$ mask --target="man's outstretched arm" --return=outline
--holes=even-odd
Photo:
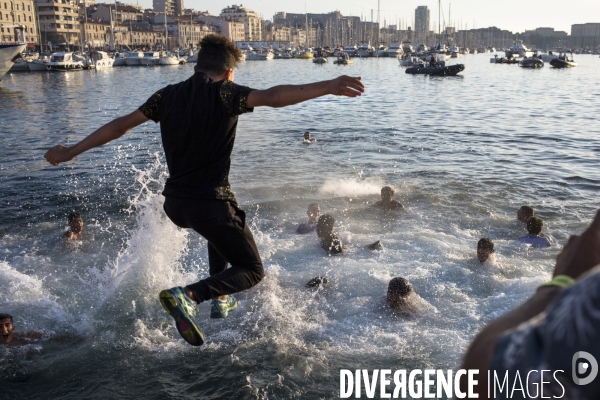
[[[356,97],[361,95],[364,91],[364,86],[361,81],[360,77],[341,76],[331,80],[318,82],[302,85],[283,85],[277,86],[264,90],[256,90],[251,92],[248,97],[247,104],[248,108],[263,106],[276,107],[283,107],[295,104],[326,95],[334,95],[350,97]]]
[[[130,114],[116,119],[106,124],[98,129],[78,143],[70,147],[66,147],[62,145],[58,145],[53,147],[45,153],[44,157],[50,163],[54,165],[71,160],[78,155],[90,149],[107,143],[122,136],[133,128],[149,120],[141,111],[137,110]]]

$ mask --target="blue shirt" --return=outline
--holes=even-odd
[[[316,229],[316,223],[314,224],[307,223],[303,223],[299,225],[296,231],[297,234],[304,234],[312,232]]]
[[[541,248],[550,247],[551,245],[550,241],[545,237],[541,237],[537,235],[532,234],[528,234],[520,237],[515,240],[521,243],[531,244],[530,245],[534,248]]]

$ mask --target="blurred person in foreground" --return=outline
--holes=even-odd
[[[543,382],[544,398],[557,398],[591,400],[600,398],[600,377],[587,384],[577,384],[573,377],[584,379],[598,373],[598,362],[600,358],[600,210],[591,224],[582,234],[571,237],[557,258],[552,280],[540,286],[532,297],[520,306],[489,324],[473,339],[463,360],[462,369],[478,369],[476,391],[480,398],[494,398],[494,372],[502,381],[508,372],[508,382],[510,390],[520,377],[524,391],[500,391],[496,385],[496,399],[515,398],[540,398],[540,386]],[[467,392],[467,380],[461,378],[461,391]],[[491,370],[492,381],[489,386],[491,397],[488,396],[488,370]],[[541,370],[551,371],[542,375]],[[588,355],[596,359],[591,362]]]
[[[263,90],[257,90],[234,83],[234,69],[243,55],[232,41],[222,36],[209,35],[202,39],[194,74],[185,81],[167,86],[157,91],[138,109],[105,125],[71,147],[54,146],[44,156],[53,166],[71,160],[79,154],[123,136],[128,131],[149,120],[159,123],[169,174],[163,193],[165,197],[164,209],[168,217],[180,228],[192,228],[208,241],[209,277],[191,285],[163,290],[159,295],[160,303],[174,319],[179,334],[191,345],[198,346],[204,344],[204,336],[196,322],[197,303],[212,300],[210,318],[224,318],[239,305],[232,295],[257,285],[264,277],[263,265],[252,234],[245,221],[245,213],[238,205],[229,183],[229,171],[239,115],[253,111],[254,107],[266,106],[278,108],[296,104],[325,95],[357,97],[365,90],[360,77],[341,76],[332,80],[300,85],[282,85]]]

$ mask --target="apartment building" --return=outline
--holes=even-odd
[[[34,44],[39,43],[35,10],[34,0],[10,1],[4,0],[0,2],[0,29],[0,41],[10,42],[20,40],[20,34],[19,29],[15,29],[15,26],[22,26],[25,42],[33,46]]]
[[[244,24],[244,41],[258,41],[262,40],[262,21],[258,13],[241,6],[234,5],[227,8],[223,9],[220,15],[221,18],[227,21],[239,22]]]

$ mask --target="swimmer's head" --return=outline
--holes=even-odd
[[[307,132],[304,133],[304,139],[306,140],[310,140],[312,139],[311,134],[311,133],[307,131]]]
[[[392,279],[389,283],[387,293],[387,299],[388,303],[392,306],[397,306],[405,300],[413,291],[412,286],[407,279],[401,277],[397,277]]]
[[[313,278],[306,284],[306,288],[315,288],[324,287],[328,285],[329,281],[328,277],[318,276],[314,278]]]
[[[319,217],[316,228],[316,232],[319,237],[324,237],[327,235],[332,233],[335,220],[331,215],[325,214]]]
[[[477,256],[480,262],[485,262],[491,255],[494,251],[494,242],[489,238],[483,238],[478,241],[477,247]]]
[[[542,219],[536,216],[532,216],[534,217],[530,217],[527,221],[527,230],[529,234],[539,235],[541,231],[543,226],[543,222]]]
[[[13,339],[14,335],[14,331],[13,318],[10,314],[6,314],[0,313],[0,344],[6,344],[10,343]]]
[[[314,203],[308,206],[307,214],[309,218],[309,220],[313,221],[317,221],[320,216],[320,208],[318,204]]]
[[[534,216],[534,211],[532,207],[528,206],[521,206],[517,213],[517,217],[520,221],[525,222],[531,217]]]
[[[73,233],[80,233],[82,230],[84,225],[83,220],[80,214],[75,212],[69,214],[68,218],[68,222],[70,229]]]
[[[390,186],[386,186],[381,189],[381,195],[382,199],[384,202],[388,202],[392,200],[394,196],[394,191]]]

